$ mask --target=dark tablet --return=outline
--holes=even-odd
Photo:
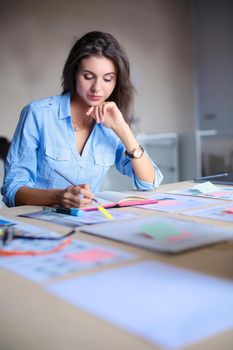
[[[197,178],[194,179],[194,182],[199,182],[197,183],[209,181],[215,184],[232,185],[233,185],[233,173],[222,173],[224,174],[219,174],[208,176]]]

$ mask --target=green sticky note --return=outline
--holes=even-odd
[[[149,235],[154,238],[158,240],[166,239],[168,237],[179,235],[181,234],[176,228],[171,225],[166,223],[166,222],[159,221],[152,224],[147,225],[143,225],[140,230],[145,234]]]

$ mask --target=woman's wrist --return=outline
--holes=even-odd
[[[138,147],[139,145],[131,130],[129,126],[125,121],[124,124],[119,125],[118,128],[114,129],[114,131],[120,139],[123,144],[128,152],[132,151],[133,149]]]

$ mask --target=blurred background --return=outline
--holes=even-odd
[[[190,179],[198,176],[233,170],[233,0],[97,0],[93,1],[79,0],[9,0],[1,3],[0,20],[0,40],[1,44],[0,65],[0,92],[1,120],[0,135],[11,141],[22,108],[30,101],[57,94],[61,91],[60,81],[62,69],[70,48],[77,39],[88,31],[97,30],[109,32],[115,36],[126,49],[131,63],[132,76],[137,92],[134,117],[134,131],[153,159],[161,168],[165,176],[164,183]],[[116,181],[117,176],[111,168],[110,175],[106,180],[104,189],[113,188],[111,180],[118,184],[119,189],[128,188],[128,183],[121,179]],[[1,164],[1,178],[3,173]]]

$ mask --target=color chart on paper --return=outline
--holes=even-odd
[[[233,204],[228,204],[226,205],[222,205],[216,206],[209,208],[205,208],[201,210],[192,210],[183,214],[187,215],[201,217],[203,218],[224,221],[233,223]]]
[[[24,214],[19,216],[37,219],[50,222],[68,227],[78,227],[84,225],[91,224],[95,224],[109,221],[109,219],[105,217],[102,213],[98,211],[90,212],[84,212],[83,216],[78,217],[59,213],[53,212],[49,210],[40,210],[40,211]],[[122,220],[129,219],[136,216],[134,214],[120,211],[117,209],[108,209],[109,213],[113,216],[113,220]]]
[[[222,187],[217,190],[217,191],[209,193],[203,193],[196,189],[190,188],[182,190],[174,191],[170,191],[166,193],[168,193],[180,195],[194,196],[212,198],[216,199],[233,200],[233,186],[229,187]]]
[[[218,203],[218,201],[211,199],[207,198],[184,196],[176,195],[168,194],[170,195],[163,194],[159,194],[152,197],[150,198],[157,200],[157,203],[153,204],[152,204],[137,206],[143,209],[151,210],[155,211],[176,212],[183,212],[183,211],[211,204]]]
[[[176,253],[210,244],[233,239],[233,235],[232,230],[225,229],[216,227],[213,225],[202,224],[194,222],[172,218],[154,217],[148,217],[135,220],[129,220],[127,221],[108,224],[108,223],[95,226],[83,226],[82,231],[92,234],[119,241],[160,252],[172,253]]]
[[[33,256],[0,256],[0,267],[4,268],[34,282],[41,283],[49,281],[62,276],[87,269],[91,269],[102,265],[126,261],[135,257],[135,255],[117,249],[113,249],[103,245],[92,244],[84,241],[80,241],[76,239],[70,240],[70,242],[57,252],[50,254],[46,254],[60,245],[63,240],[56,241],[16,239],[4,246],[0,243],[2,252],[11,252],[15,251],[19,252],[32,251],[45,253],[45,255]],[[15,225],[14,227],[18,229],[22,235],[27,235],[53,237],[58,237],[59,235],[54,232],[43,230],[34,226],[21,224],[14,221]],[[0,218],[2,220],[7,221],[6,219]]]

